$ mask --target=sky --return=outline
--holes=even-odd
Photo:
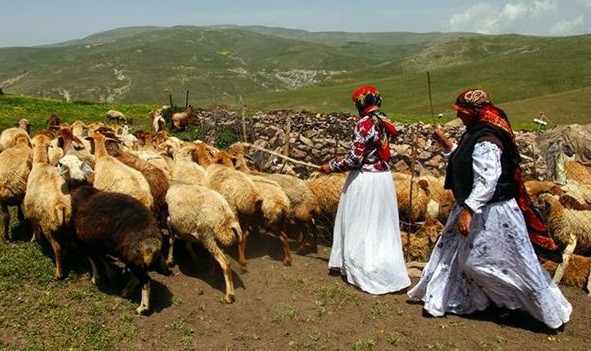
[[[542,36],[565,36],[591,33],[591,0],[490,0],[480,1],[458,0],[364,0],[358,1],[342,0],[118,0],[0,0],[0,47],[45,45],[83,38],[89,35],[121,27],[142,26],[153,26],[168,27],[179,25],[209,26],[226,24],[243,25],[257,25],[305,30],[310,32],[333,31],[356,32],[471,32],[487,34],[499,34],[512,33]]]

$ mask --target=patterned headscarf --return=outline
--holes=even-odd
[[[489,95],[486,91],[479,89],[469,89],[464,91],[457,97],[455,102],[452,106],[455,110],[478,118],[478,123],[487,123],[501,129],[511,137],[513,137],[513,132],[509,122],[505,114],[502,110],[495,107],[492,103]]]
[[[381,106],[382,100],[379,92],[376,87],[369,85],[364,85],[355,90],[352,94],[351,97],[361,117],[366,115],[373,110],[377,109]]]
[[[490,97],[488,93],[480,89],[469,89],[464,91],[457,97],[456,102],[452,106],[455,110],[460,111],[467,114],[474,115],[484,106],[491,103]]]

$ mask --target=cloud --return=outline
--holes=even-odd
[[[550,29],[550,33],[556,35],[563,35],[572,33],[578,28],[584,26],[584,19],[583,15],[581,15],[568,22],[567,20],[558,22]]]
[[[533,5],[532,11],[532,15],[535,16],[539,16],[549,12],[557,8],[557,1],[555,0],[545,0],[543,1],[535,1]],[[591,2],[591,0],[583,0],[581,1],[586,1]]]
[[[587,8],[591,8],[591,0],[577,0],[577,2],[578,2],[582,5]]]
[[[507,3],[501,6],[495,6],[491,4],[482,2],[475,4],[464,12],[452,15],[449,21],[449,26],[452,31],[464,31],[481,33],[486,34],[494,34],[512,32],[518,31],[521,27],[525,27],[531,18],[541,16],[557,7],[557,0],[543,0],[541,1],[521,1],[514,3]]]

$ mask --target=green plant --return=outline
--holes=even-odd
[[[372,338],[368,339],[359,339],[354,342],[352,348],[353,351],[360,351],[366,349],[372,350],[377,344],[376,340]]]
[[[395,346],[397,346],[401,340],[401,338],[399,334],[398,334],[393,333],[388,335],[388,339],[387,339],[389,344]]]

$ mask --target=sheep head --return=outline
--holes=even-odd
[[[93,176],[94,172],[90,166],[82,161],[76,156],[71,154],[67,154],[60,159],[57,166],[59,174],[69,183],[75,182],[76,183],[87,183],[92,184]]]

